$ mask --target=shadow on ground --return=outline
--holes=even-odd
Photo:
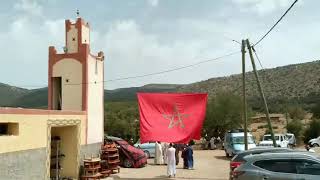
[[[232,159],[230,157],[222,156],[214,156],[214,158],[227,161],[230,161]]]

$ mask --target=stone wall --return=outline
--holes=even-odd
[[[46,148],[39,148],[41,149],[37,149],[21,151],[6,153],[1,153],[0,156],[0,180],[41,180],[46,178]]]

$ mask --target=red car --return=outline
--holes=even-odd
[[[119,151],[120,159],[120,165],[127,168],[132,168],[130,167],[137,168],[144,167],[147,163],[147,157],[146,157],[144,152],[140,149],[130,145],[128,142],[120,138],[111,136],[107,136],[106,135],[105,140],[110,142],[111,141],[115,143],[116,144]]]

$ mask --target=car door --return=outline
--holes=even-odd
[[[296,167],[294,164],[293,166],[290,159],[280,159],[282,160],[276,159],[271,159],[269,160],[265,160],[257,161],[253,164],[256,166],[260,167],[259,176],[262,180],[295,180],[297,176]]]
[[[297,171],[297,180],[319,180],[320,178],[320,163],[318,162],[313,161],[309,160],[302,159],[300,160],[293,160],[296,165]]]

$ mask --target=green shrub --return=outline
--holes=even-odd
[[[320,120],[318,119],[313,119],[310,123],[307,129],[305,130],[304,135],[304,143],[308,143],[309,140],[317,137],[320,136]]]
[[[296,119],[294,120],[289,123],[288,124],[286,128],[287,128],[287,132],[292,133],[294,134],[297,139],[300,137],[303,129],[303,125],[300,120],[296,120]]]

